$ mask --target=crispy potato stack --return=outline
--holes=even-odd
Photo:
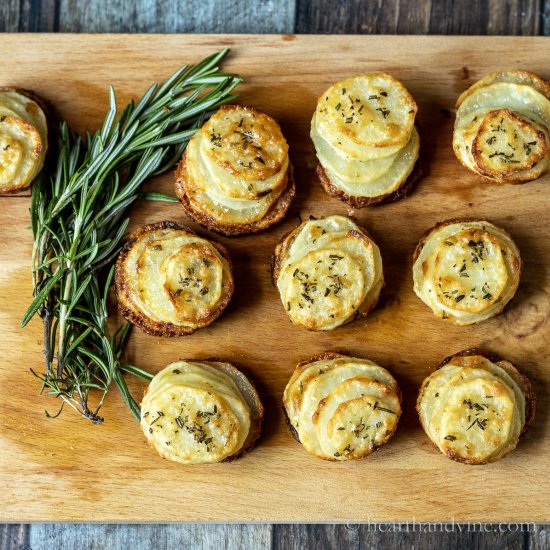
[[[519,250],[508,233],[502,229],[484,220],[449,220],[438,224],[422,237],[415,251],[413,269],[414,291],[423,302],[430,307],[436,316],[449,320],[458,325],[467,325],[479,322],[499,314],[513,297],[518,287],[521,273],[521,262]]]
[[[311,330],[327,331],[349,322],[357,317],[364,316],[375,306],[384,283],[381,254],[378,247],[369,237],[365,231],[348,218],[340,216],[331,216],[323,219],[314,219],[304,222],[282,239],[276,248],[273,260],[273,282],[277,286],[285,310],[293,323]]]
[[[152,379],[141,404],[141,426],[150,445],[164,458],[184,464],[211,463],[233,459],[252,448],[260,433],[264,409],[255,388],[245,375],[231,364],[218,361],[178,361],[165,368]]]
[[[311,136],[319,162],[317,172],[327,193],[356,208],[360,208],[377,203],[396,195],[399,190],[403,190],[412,172],[419,155],[419,136],[414,125],[417,106],[413,98],[398,80],[384,73],[373,73],[346,79],[333,85],[321,95],[311,122]]]
[[[228,235],[236,235],[261,231],[282,219],[294,198],[295,188],[288,153],[288,146],[279,126],[275,120],[254,108],[231,105],[220,108],[191,139],[176,172],[176,194],[187,212],[199,223],[215,231]]]
[[[28,187],[43,167],[48,145],[48,133],[46,117],[44,112],[32,93],[20,89],[0,87],[0,193],[8,192]]]
[[[326,352],[299,364],[289,380],[284,392],[283,403],[289,426],[294,436],[310,454],[326,460],[347,460],[364,458],[389,440],[394,435],[401,412],[401,393],[395,380],[387,370],[368,360],[351,357],[331,352]]]
[[[489,180],[499,183],[522,183],[536,179],[548,170],[550,163],[549,134],[550,130],[550,83],[530,72],[517,70],[505,72],[491,73],[474,84],[459,97],[453,136],[453,149],[458,160],[472,171]]]
[[[141,227],[134,231],[119,255],[116,267],[115,281],[120,310],[124,317],[147,333],[158,336],[181,336],[192,332],[213,322],[224,310],[233,293],[233,280],[229,253],[224,246],[201,237],[186,227],[173,222],[162,222]]]
[[[533,422],[536,398],[531,383],[508,361],[501,360],[477,350],[467,350],[445,360],[441,367],[424,380],[417,401],[417,410],[425,432],[442,453],[454,460],[468,464],[482,464],[497,461],[516,447],[519,438]]]

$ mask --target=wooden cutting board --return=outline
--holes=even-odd
[[[548,222],[550,176],[522,186],[494,186],[481,181],[458,164],[451,150],[454,103],[459,93],[490,70],[527,68],[549,78],[549,38],[467,37],[298,36],[0,35],[3,61],[0,84],[29,88],[52,101],[65,119],[78,130],[97,128],[107,108],[109,83],[115,85],[121,103],[141,95],[151,82],[163,80],[184,62],[193,62],[227,45],[233,50],[224,68],[243,76],[241,103],[255,106],[278,118],[290,145],[291,157],[296,168],[297,198],[285,222],[257,236],[219,239],[230,249],[235,265],[236,294],[220,320],[191,336],[168,340],[133,332],[127,351],[129,361],[153,373],[179,358],[217,356],[236,363],[256,381],[267,408],[264,434],[254,452],[233,463],[187,467],[164,461],[149,449],[138,426],[113,387],[104,408],[105,424],[96,427],[67,410],[56,421],[45,418],[44,409],[56,411],[57,402],[38,395],[39,385],[28,369],[42,370],[41,323],[36,319],[23,331],[18,324],[31,299],[29,196],[0,197],[0,483],[3,493],[0,521],[499,521],[550,521],[549,395],[550,229]],[[412,195],[401,202],[354,212],[325,194],[314,175],[315,157],[309,137],[309,121],[319,95],[334,81],[350,75],[379,70],[388,71],[403,82],[418,102],[424,176]],[[414,407],[418,385],[446,356],[472,346],[482,346],[514,361],[533,379],[540,404],[535,426],[511,455],[493,465],[473,467],[454,463],[438,453],[421,430]],[[387,284],[378,307],[365,319],[327,333],[311,333],[291,325],[270,282],[269,260],[278,238],[296,224],[296,216],[336,214],[351,214],[370,231],[381,247]],[[328,463],[309,456],[287,431],[281,413],[281,393],[297,362],[325,350],[338,350],[373,359],[393,371],[404,392],[404,412],[395,439],[368,459],[352,463]],[[515,238],[526,264],[518,294],[507,312],[478,326],[456,327],[436,318],[412,291],[411,254],[421,234],[438,221],[457,216],[483,216],[506,228]],[[189,223],[179,204],[142,202],[131,211],[132,226],[167,219]],[[172,194],[172,173],[147,183],[147,188]],[[131,380],[131,390],[139,397],[144,385]]]

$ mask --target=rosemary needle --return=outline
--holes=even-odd
[[[178,203],[179,201],[177,197],[168,195],[162,193],[154,192],[142,192],[144,193],[139,193],[138,198],[152,201],[167,202],[173,202]]]
[[[134,367],[123,364],[122,353],[131,325],[120,326],[112,333],[108,324],[108,294],[114,273],[112,262],[118,253],[123,236],[128,225],[127,208],[139,197],[140,184],[149,177],[166,171],[179,160],[188,141],[205,120],[210,110],[237,97],[232,91],[240,81],[238,77],[219,72],[218,63],[228,54],[227,48],[193,65],[184,65],[162,85],[153,84],[137,104],[132,101],[119,113],[114,88],[110,87],[110,107],[101,128],[84,139],[71,131],[65,122],[60,127],[56,167],[43,171],[33,186],[30,213],[34,241],[32,262],[33,266],[34,298],[21,323],[24,327],[36,313],[43,319],[45,370],[43,375],[33,372],[42,382],[42,391],[62,400],[57,416],[66,404],[94,423],[104,422],[99,412],[112,382],[116,383],[132,413],[139,419],[139,407],[129,393],[122,372],[126,371],[146,379],[150,375]],[[166,196],[152,193],[143,198],[169,200]],[[90,396],[91,392],[98,396],[92,407]]]

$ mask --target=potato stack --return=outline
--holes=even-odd
[[[247,377],[232,364],[218,361],[201,361],[181,360],[167,366],[152,379],[141,404],[141,426],[150,445],[164,458],[184,464],[212,463],[236,458],[252,447],[259,436],[264,409],[256,390]]]
[[[331,352],[327,352],[298,364],[285,389],[283,402],[289,426],[293,434],[309,453],[323,459],[340,461],[364,458],[389,440],[394,435],[401,412],[401,393],[395,380],[389,372],[370,360],[351,357]]]
[[[532,423],[535,410],[535,395],[529,380],[518,371],[510,362],[497,359],[477,350],[467,350],[448,358],[441,367],[424,380],[417,402],[417,408],[423,428],[434,444],[451,459],[468,464],[479,464],[493,462],[501,458],[516,447],[519,438]]]
[[[0,193],[13,191],[28,187],[43,167],[48,146],[48,126],[45,114],[40,104],[40,100],[32,93],[24,90],[4,87],[0,89]]]
[[[459,325],[469,325],[483,321],[499,314],[514,296],[518,288],[522,267],[520,252],[509,234],[503,229],[485,220],[465,219],[454,219],[441,222],[427,232],[421,239],[415,251],[413,269],[414,291],[421,300],[432,309],[435,315]]]
[[[453,146],[456,157],[470,170],[489,180],[499,183],[521,183],[536,179],[548,170],[550,163],[549,137],[550,129],[550,83],[534,74],[527,71],[519,70],[506,72],[491,73],[474,84],[459,97],[453,138]]]
[[[231,236],[261,231],[280,221],[286,213],[295,195],[295,188],[288,153],[288,145],[277,122],[266,114],[254,108],[227,104],[219,109],[190,140],[176,173],[176,193],[187,213],[196,221],[209,229]]]
[[[115,279],[119,308],[124,317],[147,333],[156,336],[170,337],[187,335],[213,322],[223,311],[231,298],[234,286],[229,252],[223,245],[199,236],[185,226],[168,221],[142,226],[134,231],[120,253],[116,267]]]
[[[334,215],[321,219],[312,219],[302,223],[278,243],[273,259],[273,281],[279,291],[281,300],[286,312],[293,324],[312,330],[327,331],[367,315],[377,304],[384,281],[382,261],[379,248],[363,229],[348,218]]]
[[[419,155],[419,137],[414,125],[417,107],[413,98],[399,81],[385,73],[371,73],[365,75],[348,78],[333,85],[320,96],[311,124],[311,136],[319,162],[317,172],[323,186],[328,194],[337,198],[356,208],[361,208],[395,196],[399,190],[403,193]]]

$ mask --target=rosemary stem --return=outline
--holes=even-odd
[[[30,214],[34,242],[32,254],[34,298],[22,320],[24,327],[37,312],[43,320],[45,369],[44,375],[34,374],[41,380],[43,394],[57,397],[95,424],[104,422],[99,413],[111,384],[115,382],[133,415],[139,419],[139,407],[130,394],[123,376],[124,372],[147,379],[149,375],[137,367],[123,368],[123,350],[129,328],[122,328],[111,335],[108,324],[108,294],[114,271],[109,265],[118,253],[128,221],[125,211],[138,197],[142,181],[169,169],[180,159],[188,141],[208,116],[209,110],[235,98],[233,91],[240,78],[220,73],[217,66],[228,51],[223,50],[194,65],[188,65],[178,70],[161,86],[151,85],[137,104],[132,101],[122,110],[118,110],[114,88],[110,89],[108,110],[102,126],[94,133],[79,137],[64,123],[60,124],[57,163],[46,167],[33,186]],[[89,398],[100,391],[95,406],[89,405]]]
[[[73,282],[72,271],[73,263],[72,259],[74,256],[76,247],[79,240],[80,232],[82,227],[80,217],[75,222],[73,243],[67,259],[67,263],[68,275],[65,280],[65,286],[59,314],[58,341],[58,347],[57,376],[61,378],[63,369],[65,344],[66,340],[65,335],[65,330],[68,312],[68,303],[71,297],[72,289],[72,280]]]

